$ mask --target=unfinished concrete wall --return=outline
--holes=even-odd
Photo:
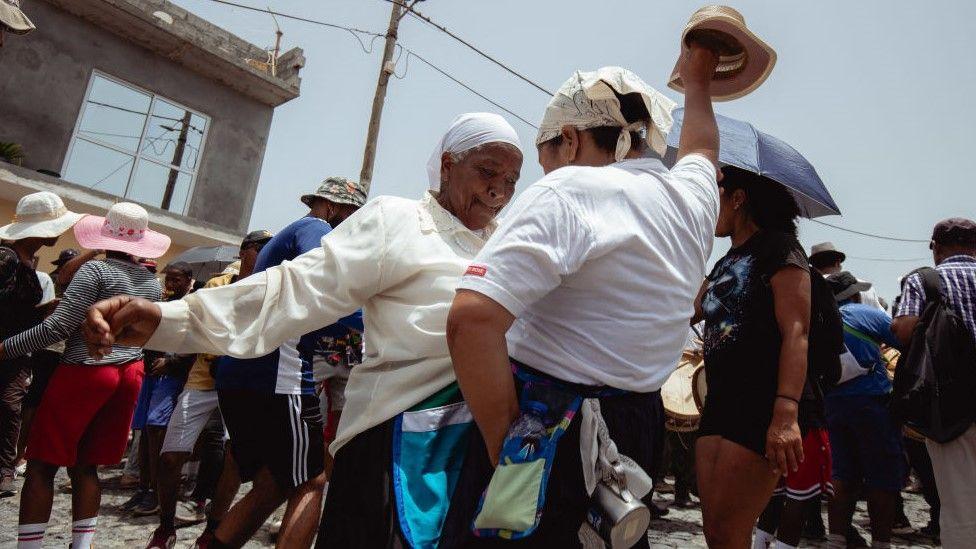
[[[210,126],[195,185],[187,212],[188,217],[204,220],[241,234],[247,230],[273,113],[271,108],[141,47],[132,44],[107,31],[48,4],[36,1],[24,6],[38,29],[25,36],[6,36],[0,52],[0,141],[20,142],[26,155],[24,166],[36,169],[62,170],[73,130],[93,71],[98,70],[204,113],[210,117]]]

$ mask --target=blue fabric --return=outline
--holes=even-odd
[[[861,366],[871,371],[866,374],[852,379],[831,390],[827,395],[828,399],[839,397],[873,395],[884,395],[891,392],[892,386],[888,377],[886,365],[882,358],[879,345],[870,343],[845,331],[844,340],[847,347]],[[891,316],[873,306],[856,303],[847,303],[840,306],[841,317],[844,324],[868,336],[877,342],[900,348],[900,344],[891,329]]]
[[[146,375],[143,380],[132,423],[132,429],[143,429],[147,426],[166,427],[175,409],[176,402],[183,389],[185,382],[184,378],[165,375],[161,376]]]
[[[216,362],[216,388],[292,394],[314,394],[314,382],[312,374],[312,353],[315,341],[324,335],[341,338],[350,330],[363,331],[362,312],[358,311],[334,324],[284,343],[297,349],[298,359],[292,358],[294,352],[284,355],[278,350],[261,357],[250,359],[238,359],[231,357],[223,357]],[[290,224],[277,234],[263,247],[256,261],[254,272],[261,272],[319,247],[322,238],[333,229],[327,222],[318,218],[306,216]],[[287,375],[280,376],[279,371],[283,371]]]
[[[719,161],[766,177],[787,187],[797,201],[803,217],[811,218],[828,215],[840,215],[840,211],[815,169],[802,155],[782,140],[759,131],[749,123],[716,114],[720,137]],[[667,145],[673,150],[677,150],[685,108],[677,108],[672,113],[675,123],[668,135]]]
[[[832,469],[832,479],[847,482],[863,482],[866,488],[898,493],[904,485],[907,473],[906,459],[903,452],[901,430],[895,423],[888,410],[885,396],[849,396],[826,399],[825,406],[831,447]]]
[[[436,548],[440,538],[442,529],[464,460],[473,423],[465,423],[444,426],[435,431],[419,432],[402,432],[402,413],[395,421],[392,459],[394,472],[393,477],[398,516],[402,533],[412,548]]]

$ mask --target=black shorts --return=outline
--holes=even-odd
[[[767,434],[772,418],[772,411],[776,392],[768,393],[754,391],[727,397],[722,394],[713,396],[708,394],[697,434],[699,439],[706,436],[717,436],[738,444],[760,455],[765,456]]]
[[[31,382],[24,400],[23,404],[25,408],[35,408],[40,405],[41,399],[51,377],[61,360],[62,354],[45,349],[33,352],[29,362],[32,373]]]
[[[218,404],[230,437],[231,452],[239,469],[242,482],[250,482],[260,469],[267,467],[279,486],[286,489],[297,487],[318,476],[324,471],[324,456],[325,450],[322,419],[319,407],[319,398],[314,395],[295,395],[269,394],[246,390],[218,390]]]

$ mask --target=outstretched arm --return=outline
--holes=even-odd
[[[97,303],[90,310],[84,327],[86,339],[93,355],[105,354],[113,342],[181,353],[206,353],[247,358],[266,355],[289,338],[316,330],[352,313],[382,288],[381,268],[386,250],[386,243],[382,205],[376,201],[362,209],[322,239],[322,246],[287,262],[227,286],[201,290],[178,301],[154,303],[128,296],[120,296]]]

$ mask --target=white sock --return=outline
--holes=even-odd
[[[18,538],[17,549],[41,549],[44,533],[49,523],[38,523],[34,524],[18,524]]]
[[[96,529],[97,521],[97,517],[91,517],[91,518],[79,520],[72,523],[72,547],[75,549],[88,549],[92,544]]]
[[[768,549],[774,541],[775,539],[774,535],[758,528],[754,528],[754,535],[752,549]]]
[[[788,544],[779,540],[776,540],[775,545],[774,544],[775,549],[797,549],[796,547]]]

